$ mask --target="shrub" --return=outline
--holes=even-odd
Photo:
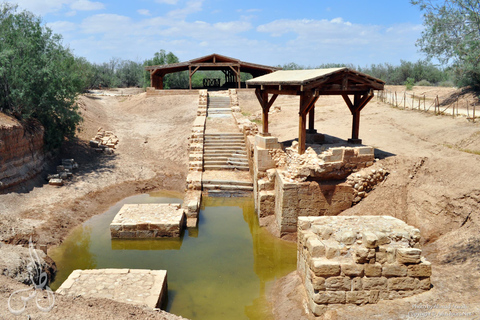
[[[405,82],[406,90],[412,90],[414,85],[415,79],[409,77]]]
[[[420,81],[416,83],[415,82],[415,86],[432,86],[432,84],[427,80],[424,79]]]

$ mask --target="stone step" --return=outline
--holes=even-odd
[[[248,161],[240,161],[222,160],[205,160],[204,163],[204,165],[227,165],[244,166],[248,166]]]
[[[223,190],[207,190],[206,193],[207,191],[209,197],[247,197],[251,196],[251,191],[245,191]]]
[[[225,185],[207,184],[202,184],[203,190],[221,190],[240,191],[253,191],[253,186],[235,185]]]
[[[229,185],[248,186],[253,187],[253,183],[248,181],[242,181],[224,180],[203,180],[202,182],[203,184],[212,185]]]
[[[217,151],[215,150],[222,151],[242,151],[246,152],[245,147],[241,146],[209,146],[208,145],[204,146],[204,148],[205,151]]]
[[[245,171],[249,171],[249,167],[247,166],[243,166],[225,165],[204,165],[204,170],[236,170]]]
[[[232,156],[229,155],[225,156],[208,156],[204,157],[204,160],[222,161],[226,161],[230,160],[231,161],[248,162],[248,158],[245,156]]]
[[[245,148],[245,144],[243,142],[221,141],[207,141],[205,142],[204,143],[204,147],[219,147],[223,146],[228,147],[226,146],[233,147],[240,147]]]
[[[243,137],[243,134],[241,133],[235,133],[229,132],[231,133],[206,133],[205,136],[208,137],[227,136],[239,136]]]

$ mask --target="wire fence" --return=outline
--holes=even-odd
[[[395,107],[403,109],[418,110],[426,112],[431,112],[437,115],[453,115],[451,117],[466,116],[468,120],[475,122],[480,116],[476,107],[477,102],[471,100],[455,97],[457,98],[451,98],[440,100],[438,96],[433,97],[420,94],[420,95],[413,93],[391,91],[389,90],[383,90],[381,91],[376,91],[375,95],[378,101],[390,104]]]

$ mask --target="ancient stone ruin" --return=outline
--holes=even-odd
[[[352,304],[359,305],[376,303],[380,300],[389,300],[407,297],[430,290],[431,264],[421,255],[422,251],[419,247],[420,231],[400,220],[389,216],[337,216],[335,217],[298,217],[298,237],[297,270],[304,284],[309,310],[318,316],[326,312],[330,304]]]
[[[253,151],[255,190],[255,203],[258,216],[262,218],[274,214],[279,235],[295,232],[297,228],[297,218],[301,216],[326,216],[336,215],[347,209],[367,196],[367,192],[372,190],[374,186],[385,179],[387,172],[379,166],[372,167],[375,162],[373,147],[352,145],[326,141],[322,144],[309,144],[304,154],[299,154],[296,141],[289,147],[283,148],[275,137],[263,137],[258,134],[250,147]]]

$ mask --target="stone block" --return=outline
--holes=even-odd
[[[310,300],[309,304],[309,308],[312,313],[316,316],[319,317],[323,315],[324,315],[327,310],[327,306],[324,304],[320,304],[320,305],[316,303],[312,300]]]
[[[351,290],[354,291],[359,291],[363,290],[363,281],[361,277],[356,277],[351,279]]]
[[[318,304],[344,304],[345,302],[346,297],[345,295],[345,291],[323,291],[325,292],[320,292],[315,294],[313,297],[313,301]]]
[[[340,252],[340,247],[336,241],[330,240],[325,240],[323,242],[325,246],[325,255],[327,258],[328,259],[332,259],[339,256]]]
[[[366,231],[362,233],[362,241],[363,245],[367,248],[376,248],[378,245],[378,238],[376,234],[372,232],[368,231]]]
[[[398,263],[403,264],[415,264],[420,263],[421,259],[421,254],[422,250],[421,249],[413,248],[398,248],[396,254],[396,258]]]
[[[431,263],[426,261],[419,264],[415,264],[409,265],[407,266],[408,270],[407,271],[407,275],[411,277],[430,277],[432,273],[431,264]]]
[[[346,292],[346,303],[361,305],[369,303],[370,299],[370,293],[365,291],[349,291],[351,292]]]
[[[320,258],[324,257],[326,252],[325,247],[325,245],[319,240],[314,238],[310,238],[306,243],[307,250],[308,250],[312,258]]]
[[[376,290],[372,290],[370,291],[369,302],[371,304],[375,304],[379,301],[380,297],[380,291]]]
[[[405,277],[407,274],[407,266],[403,265],[395,264],[384,264],[382,268],[382,275],[386,277]]]
[[[276,149],[280,148],[280,144],[278,142],[278,138],[271,136],[264,136],[256,135],[255,138],[255,145],[258,147],[265,149]]]
[[[357,247],[354,251],[354,258],[356,263],[359,264],[368,263],[369,260],[368,259],[369,250],[367,248],[361,247]]]
[[[354,244],[357,239],[356,238],[356,233],[352,232],[354,231],[347,230],[347,231],[337,233],[336,239],[337,241],[346,245],[350,245]]]
[[[327,277],[336,276],[340,275],[340,264],[336,261],[329,260],[322,258],[318,259],[312,259],[311,262],[311,268],[315,275],[321,277]]]
[[[408,277],[396,277],[388,279],[388,289],[391,290],[400,290],[404,291],[409,290],[413,290],[417,289],[416,283],[414,278]]]
[[[341,270],[344,275],[354,277],[362,277],[364,273],[364,265],[360,264],[350,263],[345,263],[341,264]]]
[[[339,277],[330,277],[325,279],[325,287],[327,291],[346,291],[351,290],[351,281],[349,277],[341,276],[337,276]]]
[[[431,281],[430,277],[426,277],[428,278],[418,279],[416,279],[416,285],[418,289],[423,290],[429,290],[431,287]]]
[[[379,263],[376,263],[372,264],[366,264],[364,265],[365,271],[365,276],[368,277],[378,277],[382,276],[382,265]]]
[[[383,277],[375,277],[371,278],[367,277],[363,277],[365,278],[362,278],[363,289],[366,290],[385,290],[389,287],[388,286],[387,278]]]

